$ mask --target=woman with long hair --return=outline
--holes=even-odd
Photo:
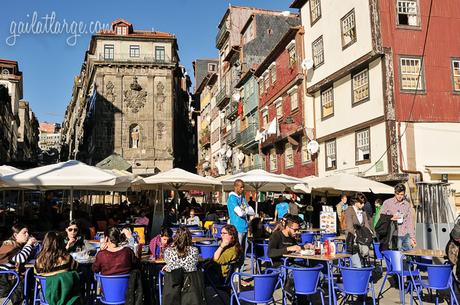
[[[180,226],[174,236],[172,245],[165,250],[164,257],[166,265],[165,269],[168,273],[176,269],[183,268],[187,272],[192,272],[197,270],[197,266],[199,253],[197,248],[192,246],[192,236],[190,231],[186,227]]]
[[[172,241],[172,236],[173,234],[171,229],[167,227],[161,227],[160,232],[157,236],[156,236],[150,241],[149,246],[152,256],[155,260],[157,259],[161,259],[164,257],[164,253],[166,249],[170,246],[173,240]]]
[[[64,240],[64,237],[56,232],[51,231],[46,234],[43,241],[43,247],[41,251],[36,260],[34,268],[36,274],[44,276],[49,276],[64,272],[71,270],[76,270],[78,265],[73,259],[66,249],[66,244]]]
[[[136,256],[131,248],[122,246],[125,239],[125,237],[117,227],[110,227],[105,232],[103,241],[101,244],[101,249],[96,256],[95,262],[93,264],[92,269],[95,273],[99,272],[103,275],[107,275],[126,274],[136,267],[138,262]]]
[[[10,238],[2,243],[0,247],[0,269],[10,269],[15,268],[20,270],[21,266],[28,261],[37,242],[35,238],[30,236],[28,231],[28,227],[22,224],[16,224],[12,226],[12,234]],[[6,275],[0,275],[0,297],[5,297],[9,292],[12,286],[12,284]],[[23,296],[23,284],[21,278],[21,282],[11,297],[12,303],[15,304],[21,301]]]
[[[66,230],[65,228],[66,236],[64,241],[65,243],[65,248],[66,248],[68,252],[77,252],[81,250],[84,246],[84,240],[80,234],[79,233],[79,226],[77,221],[73,220],[66,222]]]
[[[238,240],[238,233],[236,229],[233,225],[228,224],[221,228],[221,236],[222,240],[218,248],[214,254],[213,259],[216,263],[220,265],[222,280],[226,277],[230,269],[230,266],[237,263],[243,254],[242,248]]]

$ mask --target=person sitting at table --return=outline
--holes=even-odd
[[[268,250],[268,255],[272,260],[274,265],[280,265],[282,256],[291,252],[296,252],[301,250],[301,247],[297,243],[296,235],[297,235],[300,229],[300,225],[302,221],[298,216],[288,214],[284,216],[285,217],[284,226],[282,230],[273,232],[269,239]]]
[[[35,274],[43,276],[51,276],[60,273],[68,271],[77,269],[78,263],[74,261],[72,257],[66,249],[66,244],[64,240],[64,237],[56,232],[52,231],[45,234],[43,242],[43,247],[35,262],[34,270]]]
[[[189,216],[187,219],[187,225],[195,225],[199,226],[200,225],[200,221],[199,217],[195,215],[195,211],[192,207],[192,209],[190,209]]]
[[[199,252],[197,248],[192,246],[192,236],[190,231],[186,227],[182,226],[177,230],[173,240],[173,244],[165,250],[164,258],[166,264],[163,269],[165,273],[164,280],[163,299],[162,304],[180,304],[199,305],[207,303],[204,296],[203,273],[197,271]]]
[[[0,247],[0,270],[10,269],[15,268],[21,271],[21,267],[29,260],[32,252],[37,243],[36,238],[29,236],[28,229],[24,224],[16,224],[12,226],[12,234],[10,238],[2,243]],[[0,277],[0,298],[7,296],[11,289],[14,283],[10,281],[8,275],[2,274]],[[23,280],[22,277],[20,282],[16,289],[10,297],[12,303],[17,304],[21,303],[23,298],[24,288]]]
[[[101,243],[100,250],[97,254],[92,267],[93,272],[97,273],[99,272],[103,275],[108,275],[125,274],[130,273],[130,271],[137,267],[138,261],[133,251],[128,247],[124,247],[120,244],[124,241],[124,236],[118,228],[114,227],[109,227],[104,234],[104,239]]]
[[[155,260],[164,258],[164,253],[167,247],[171,246],[173,233],[171,229],[167,227],[162,227],[159,234],[152,239],[149,244],[150,251],[152,256]]]
[[[229,272],[232,265],[235,265],[243,254],[241,245],[239,244],[238,237],[238,233],[236,229],[233,225],[228,224],[223,226],[221,230],[221,236],[222,240],[218,248],[215,252],[213,258],[213,262],[220,266],[219,270],[216,272],[209,275],[216,275],[216,282],[223,283]]]
[[[66,224],[66,230],[65,228],[66,233],[66,237],[64,241],[66,250],[70,253],[73,252],[78,252],[82,250],[84,246],[84,240],[79,234],[79,228],[78,223],[74,220],[70,221],[67,221]]]
[[[136,217],[135,222],[136,225],[143,225],[148,226],[149,224],[149,219],[145,211],[141,211],[138,217]]]
[[[131,227],[129,226],[124,226],[121,231],[121,232],[124,236],[124,242],[121,243],[121,245],[131,248],[136,255],[137,253],[138,240],[136,237],[133,233]]]

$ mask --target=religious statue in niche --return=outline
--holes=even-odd
[[[164,135],[166,130],[165,129],[166,126],[165,125],[163,122],[158,122],[157,125],[157,132],[158,140],[161,140],[162,139]]]
[[[163,111],[163,105],[165,101],[166,97],[164,94],[165,85],[161,82],[158,82],[157,87],[157,92],[156,105],[157,111]]]
[[[134,125],[131,127],[130,136],[130,148],[139,148],[140,140],[140,130],[139,125]]]
[[[142,89],[142,88],[137,81],[136,75],[133,79],[133,83],[130,84],[130,90],[125,90],[124,93],[124,97],[128,108],[131,108],[132,112],[135,113],[139,112],[140,108],[143,108],[146,102],[147,92],[143,90]]]

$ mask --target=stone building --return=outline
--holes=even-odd
[[[178,48],[176,36],[163,32],[134,30],[133,25],[121,18],[112,23],[112,30],[100,32],[93,35],[79,75],[75,80],[71,101],[67,108],[62,130],[62,159],[77,159],[94,165],[113,153],[117,153],[124,159],[133,164],[133,173],[149,174],[184,165],[189,144],[175,141],[175,134],[191,132],[188,127],[189,96],[187,86],[191,85],[187,79],[183,70],[179,66]],[[182,135],[181,140],[188,135]]]
[[[39,158],[40,163],[45,164],[49,164],[56,163],[59,159],[60,152],[61,148],[61,124],[57,123],[44,122],[40,122],[39,127],[39,145],[41,152]]]
[[[39,152],[39,123],[28,102],[22,99],[19,103],[19,109],[18,113],[19,117],[18,138],[18,149],[16,159],[16,161],[32,166],[36,165]]]

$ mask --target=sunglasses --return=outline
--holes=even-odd
[[[78,232],[78,228],[68,228],[67,231],[72,232]]]
[[[300,228],[298,228],[288,227],[291,229],[295,232],[301,231],[300,230]]]

